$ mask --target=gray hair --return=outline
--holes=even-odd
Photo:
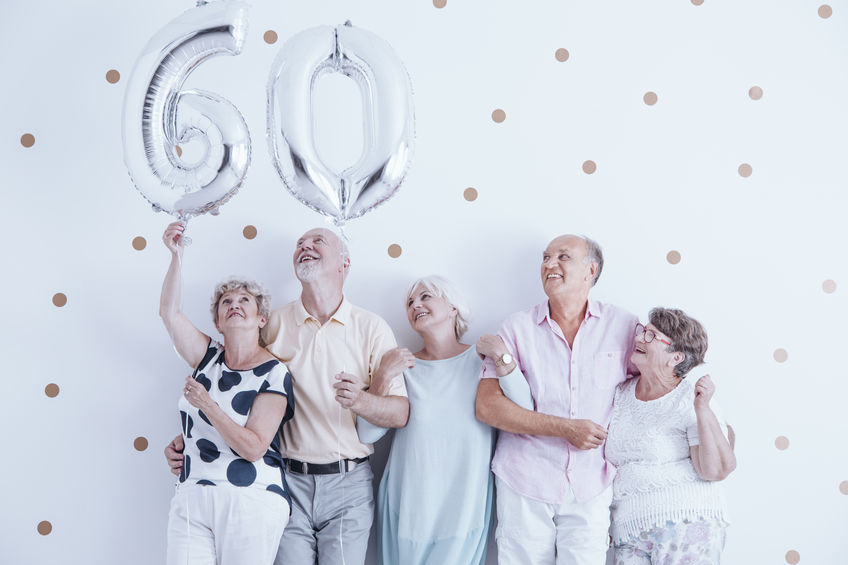
[[[660,332],[669,337],[672,343],[666,349],[670,352],[680,352],[684,354],[684,360],[674,367],[674,375],[683,379],[691,369],[704,362],[704,358],[708,345],[707,334],[701,323],[686,314],[681,310],[658,307],[651,310],[649,314],[649,320]]]
[[[221,299],[224,294],[231,291],[243,289],[255,298],[258,309],[259,315],[268,319],[270,315],[270,309],[271,297],[269,292],[259,283],[253,280],[234,277],[221,282],[215,287],[212,298],[210,310],[212,315],[213,322],[217,324],[218,318],[218,306]],[[266,345],[260,335],[259,343],[263,346]]]
[[[601,246],[594,240],[584,235],[578,236],[586,243],[586,255],[584,259],[585,264],[593,262],[598,264],[598,269],[592,282],[592,287],[596,284],[601,274],[603,268],[604,262],[603,254]]]
[[[418,287],[422,287],[435,295],[444,299],[452,308],[456,309],[457,314],[455,318],[455,334],[458,341],[467,330],[470,319],[470,308],[463,294],[459,292],[453,284],[443,277],[436,275],[433,275],[417,279],[410,286],[406,294],[405,306]]]

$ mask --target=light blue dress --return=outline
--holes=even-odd
[[[415,367],[404,372],[410,405],[410,417],[406,427],[396,430],[386,467],[380,483],[377,505],[377,532],[379,561],[383,565],[475,565],[484,563],[492,524],[493,482],[490,466],[494,443],[494,430],[476,420],[475,400],[481,365],[481,361],[473,346],[451,359],[431,361],[417,359]]]

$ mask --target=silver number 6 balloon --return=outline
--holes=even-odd
[[[239,55],[245,38],[247,23],[247,5],[241,2],[217,1],[209,4],[199,0],[198,6],[185,12],[162,29],[149,41],[136,63],[127,85],[123,116],[124,160],[135,186],[156,210],[163,210],[182,219],[212,211],[213,213],[236,192],[244,181],[250,160],[250,137],[244,118],[233,104],[216,94],[204,91],[182,89],[184,82],[193,69],[209,57],[218,54]],[[197,157],[189,161],[177,154],[177,145],[200,147]]]
[[[392,196],[403,181],[411,162],[414,138],[414,118],[411,83],[402,62],[386,41],[372,33],[348,24],[336,27],[324,26],[304,31],[291,38],[281,49],[271,70],[268,86],[267,131],[269,149],[278,174],[289,191],[305,205],[331,218],[339,225],[366,213]],[[327,72],[339,72],[352,78],[358,84],[363,102],[363,123],[364,139],[362,155],[356,163],[341,173],[334,172],[320,159],[315,146],[312,96],[318,77]]]

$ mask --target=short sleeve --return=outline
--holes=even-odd
[[[289,396],[289,391],[292,387],[287,385],[286,381],[291,380],[291,376],[284,364],[275,360],[275,366],[266,374],[265,379],[258,392],[262,393],[266,392],[280,394],[284,396]]]
[[[373,331],[373,335],[371,341],[371,350],[369,353],[369,384],[371,376],[377,368],[385,353],[397,347],[397,343],[392,331],[385,320],[378,318]],[[392,379],[386,395],[407,397],[408,396],[403,375],[401,374]]]
[[[698,430],[697,417],[693,407],[690,412],[690,420],[687,424],[686,432],[688,442],[690,447],[695,446],[700,444]],[[710,407],[718,421],[722,432],[726,439],[728,437],[728,432],[726,423],[721,409],[714,397],[710,402]]]

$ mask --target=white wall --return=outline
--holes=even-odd
[[[194,244],[186,251],[184,308],[209,333],[207,302],[214,282],[232,273],[264,280],[279,306],[297,295],[289,259],[297,235],[324,220],[292,198],[278,181],[265,146],[265,86],[269,67],[284,40],[304,28],[350,20],[388,40],[404,61],[415,85],[417,149],[410,175],[398,194],[385,205],[348,225],[354,262],[346,293],[357,303],[386,317],[402,344],[417,345],[400,306],[406,284],[415,276],[440,272],[468,292],[475,314],[468,340],[495,329],[504,315],[543,299],[537,275],[541,250],[551,237],[564,232],[587,233],[604,244],[608,262],[594,295],[645,316],[652,305],[679,306],[705,323],[712,341],[707,363],[726,414],[738,433],[738,470],[725,482],[733,516],[725,563],[838,563],[848,551],[848,455],[843,447],[848,428],[841,406],[848,390],[844,361],[847,272],[844,252],[848,81],[848,3],[835,0],[830,18],[819,16],[819,1],[711,0],[528,2],[450,0],[439,10],[428,0],[253,1],[248,41],[241,56],[210,59],[191,76],[188,86],[218,91],[239,106],[253,133],[253,159],[246,185],[217,217],[203,216],[189,222]],[[175,404],[187,368],[173,351],[157,317],[158,293],[169,255],[158,240],[170,217],[154,214],[129,180],[122,159],[120,119],[126,80],[141,49],[152,35],[193,2],[146,1],[8,2],[0,18],[2,211],[5,389],[0,401],[3,431],[1,554],[3,563],[161,563],[171,482],[160,451],[179,429]],[[355,144],[352,88],[339,79],[324,89],[323,145],[330,154]],[[273,46],[262,40],[269,28],[281,37]],[[104,80],[110,68],[122,73],[116,85]],[[480,191],[473,203],[462,198],[467,186]],[[385,251],[395,242],[403,254],[394,260]],[[496,107],[507,113],[500,125],[490,118]],[[246,225],[258,228],[256,239],[242,237]],[[53,306],[54,293],[66,294],[66,306]],[[591,176],[581,169],[587,159],[598,164]],[[146,451],[133,448],[137,436],[150,442]],[[36,531],[42,520],[53,525],[48,536]],[[642,101],[649,90],[659,97],[652,107]],[[567,62],[555,60],[559,47],[570,51]],[[743,162],[753,167],[747,179],[737,172]],[[28,149],[19,140],[28,132],[36,139]],[[758,101],[747,94],[754,85],[764,90]],[[137,236],[148,242],[142,251],[130,245]],[[788,450],[775,448],[778,436],[788,438]],[[44,394],[49,383],[59,386],[57,397]],[[669,251],[680,252],[678,264],[667,261]],[[780,348],[789,355],[783,363],[773,357]],[[348,95],[334,99],[332,85]]]

